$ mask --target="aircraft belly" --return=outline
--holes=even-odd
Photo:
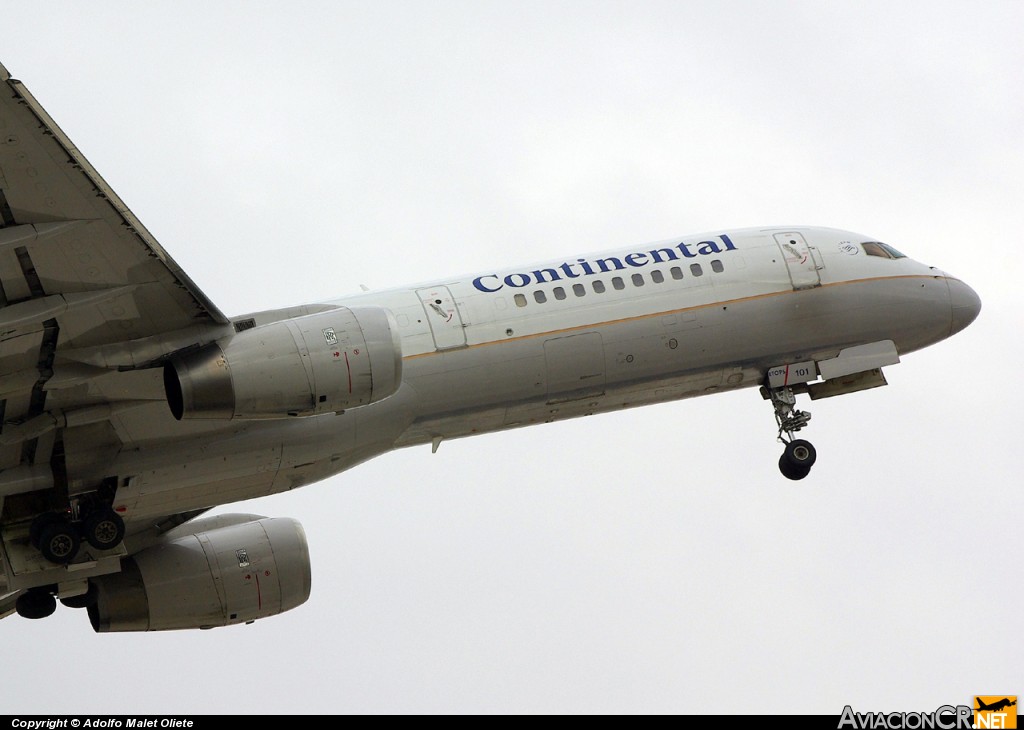
[[[284,420],[251,422],[231,429],[182,442],[160,441],[120,453],[110,466],[111,473],[123,476],[129,483],[119,486],[114,505],[123,508],[126,519],[134,520],[182,512],[279,493],[325,478],[392,449],[396,439],[412,419],[410,405],[415,396],[408,385],[381,403],[336,414]]]
[[[549,339],[544,342],[545,376],[548,403],[554,403],[593,398],[605,393],[605,374],[606,368],[604,346],[600,332],[592,331]]]
[[[282,448],[280,444],[233,444],[227,439],[217,442],[155,446],[120,454],[110,468],[122,478],[112,505],[128,522],[182,512],[268,494],[280,465]]]

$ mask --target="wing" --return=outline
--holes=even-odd
[[[11,542],[27,542],[27,521],[45,510],[64,509],[75,492],[103,489],[103,464],[124,446],[111,419],[115,413],[161,398],[159,370],[145,369],[176,349],[209,340],[228,322],[124,204],[22,84],[0,64],[0,527],[4,535],[0,581],[17,590],[16,573],[36,569],[19,563]]]

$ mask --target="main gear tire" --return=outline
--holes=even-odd
[[[77,528],[65,519],[45,525],[40,532],[38,548],[45,558],[51,562],[58,564],[65,565],[71,562],[77,554],[80,544],[80,539]]]
[[[64,606],[77,609],[82,608],[87,608],[96,603],[97,599],[98,591],[94,583],[90,582],[86,593],[79,595],[59,599]]]
[[[53,614],[56,609],[56,600],[53,595],[46,591],[38,589],[30,589],[17,598],[15,607],[18,614],[24,618],[35,620],[45,618]]]
[[[112,509],[108,506],[103,506],[95,509],[88,514],[82,524],[82,534],[86,541],[95,549],[104,551],[116,548],[122,542],[125,532],[125,525],[123,519]]]

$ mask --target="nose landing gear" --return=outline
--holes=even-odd
[[[811,418],[811,413],[796,409],[796,395],[790,387],[771,388],[765,387],[763,390],[766,398],[772,402],[778,427],[778,440],[785,444],[785,449],[779,460],[779,469],[786,478],[793,480],[801,480],[807,476],[816,459],[816,450],[809,441],[794,438],[794,434],[807,426]]]
[[[812,444],[805,440],[797,439],[786,443],[785,449],[779,460],[779,467],[782,474],[790,480],[801,480],[807,476],[816,459],[816,452]]]

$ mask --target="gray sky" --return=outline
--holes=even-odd
[[[1018,2],[365,2],[359,3],[15,2],[4,5],[0,60],[28,87],[177,261],[225,312],[232,315],[458,274],[730,227],[807,224],[858,230],[963,278],[980,293],[984,310],[971,328],[886,370],[890,387],[813,403],[809,435],[820,455],[811,477],[797,484],[780,477],[772,409],[752,390],[573,421],[396,452],[296,493],[222,509],[298,518],[313,550],[313,594],[304,607],[251,625],[203,632],[94,635],[83,612],[62,609],[48,621],[1,621],[0,713],[717,712],[927,711],[981,694],[1024,694],[1021,617],[1023,389],[1011,377],[1024,358],[1022,199],[1024,195],[1024,5]]]

